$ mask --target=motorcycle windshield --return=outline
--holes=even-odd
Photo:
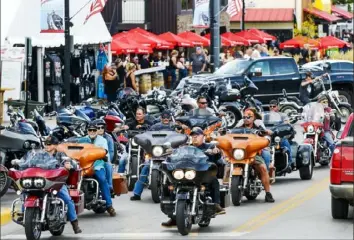
[[[37,136],[36,132],[31,124],[24,122],[18,122],[18,123],[15,128],[15,131],[22,134],[28,134],[32,135]]]
[[[88,122],[92,121],[90,119],[82,110],[77,109],[76,108],[75,113],[76,116],[81,118]]]
[[[167,159],[165,163],[167,166],[167,170],[172,171],[178,169],[188,169],[198,171],[207,171],[209,168],[210,164],[208,161],[209,157],[205,155],[203,151],[193,146],[183,146],[173,151],[173,152]]]
[[[324,106],[320,103],[316,102],[312,102],[308,104],[307,104],[303,109],[302,117],[305,122],[312,122],[323,123],[325,114],[324,110]]]
[[[281,114],[277,112],[264,112],[262,117],[263,121],[266,126],[276,126],[282,123],[283,123],[283,118]]]
[[[42,150],[38,150],[36,151],[31,151],[27,152],[25,156],[21,159],[21,164],[20,162],[19,167],[22,171],[23,170],[30,168],[38,168],[42,169],[47,170],[57,169],[59,167],[59,163],[56,158],[49,154],[49,153]]]

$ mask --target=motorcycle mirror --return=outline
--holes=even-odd
[[[94,101],[92,100],[94,99],[90,98],[86,100],[86,102],[91,103]]]
[[[169,142],[167,142],[162,145],[167,149],[171,148],[171,143]]]

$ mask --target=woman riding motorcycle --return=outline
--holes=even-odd
[[[270,150],[263,149],[262,152],[262,157],[258,155],[256,157],[255,166],[256,170],[260,173],[262,183],[266,192],[265,201],[267,202],[271,202],[271,203],[275,201],[273,198],[272,194],[270,192],[270,186],[269,175],[267,169],[269,166],[271,159],[271,155],[269,151]],[[272,135],[272,131],[265,128],[264,124],[261,119],[261,117],[254,108],[249,108],[244,111],[244,113],[243,120],[240,120],[236,127],[237,128],[243,127],[244,128],[248,128],[266,130],[267,134]]]

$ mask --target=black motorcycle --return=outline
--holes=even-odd
[[[204,152],[197,148],[192,146],[185,146],[177,149],[162,163],[162,170],[166,175],[171,185],[168,187],[170,196],[164,196],[164,199],[161,201],[160,206],[163,213],[176,220],[178,230],[181,235],[188,235],[193,224],[197,224],[201,227],[208,227],[212,218],[215,218],[216,214],[215,204],[213,203],[208,186],[217,175],[218,168],[215,164],[208,161],[208,156],[206,156]]]
[[[134,140],[137,144],[143,148],[149,159],[149,180],[148,185],[151,189],[152,200],[156,203],[160,203],[160,198],[164,187],[166,183],[166,179],[164,175],[160,170],[161,164],[172,151],[172,150],[186,143],[188,139],[187,135],[177,133],[173,131],[148,131],[148,132],[134,136]],[[147,160],[145,156],[145,160]]]

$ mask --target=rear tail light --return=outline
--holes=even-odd
[[[330,174],[330,180],[331,184],[340,184],[341,182],[341,167],[342,159],[340,147],[337,147],[334,151],[332,157],[331,167]]]

